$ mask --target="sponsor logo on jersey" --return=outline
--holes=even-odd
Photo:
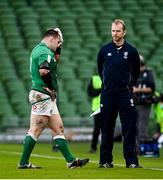
[[[51,56],[49,55],[48,55],[48,59],[47,60],[49,64],[51,60]]]
[[[37,108],[36,104],[35,106],[34,104],[32,107],[33,110],[36,110]]]

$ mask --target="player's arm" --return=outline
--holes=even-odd
[[[140,72],[140,58],[138,53],[136,50],[133,52],[132,59],[132,69],[131,74],[132,72],[133,83],[132,81],[133,85],[135,85],[139,76]]]
[[[44,62],[40,64],[39,72],[41,77],[43,81],[46,85],[48,87],[43,88],[50,93],[52,99],[53,101],[56,97],[55,89],[54,88],[52,82],[52,78],[50,73],[50,69],[48,61],[44,61]]]
[[[97,67],[98,73],[102,81],[103,81],[103,73],[102,75],[104,61],[104,48],[101,48],[99,52],[98,51],[97,60]]]

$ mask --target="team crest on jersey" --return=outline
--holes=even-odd
[[[124,56],[123,57],[124,59],[128,59],[128,52],[124,52]]]
[[[143,75],[144,78],[148,77],[147,76],[147,72],[144,72]]]
[[[131,106],[134,106],[134,100],[132,99],[130,99]]]

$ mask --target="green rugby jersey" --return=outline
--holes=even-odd
[[[54,57],[54,52],[50,49],[48,48],[44,42],[41,42],[32,50],[30,58],[30,70],[32,81],[32,89],[34,89],[44,93],[49,94],[48,92],[43,89],[43,87],[47,87],[45,83],[43,81],[41,77],[39,72],[40,64],[46,61],[48,61],[50,65],[50,72],[52,79],[52,83],[55,90],[57,89],[57,63]]]

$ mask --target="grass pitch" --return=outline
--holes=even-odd
[[[0,144],[0,179],[159,179],[163,178],[163,149],[160,150],[160,158],[151,158],[139,157],[140,164],[145,168],[139,169],[129,169],[125,168],[125,164],[122,153],[122,143],[115,143],[114,146],[114,153],[113,151],[114,159],[114,163],[115,167],[110,169],[101,169],[97,168],[98,166],[99,155],[99,151],[95,154],[89,154],[88,152],[90,147],[90,143],[69,143],[71,150],[76,157],[85,158],[87,157],[90,158],[90,163],[85,166],[86,167],[73,169],[71,170],[67,169],[65,161],[62,156],[60,152],[52,152],[52,148],[51,144],[42,144],[38,142],[34,150],[30,159],[32,163],[43,167],[42,169],[36,170],[28,169],[25,170],[21,169],[17,169],[17,165],[19,160],[22,148],[22,144]]]

